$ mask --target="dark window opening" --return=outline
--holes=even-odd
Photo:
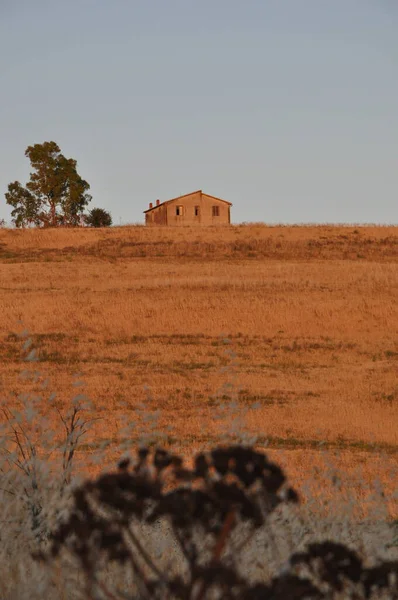
[[[212,216],[214,217],[218,217],[219,215],[219,206],[213,206],[212,209]]]
[[[177,206],[176,209],[176,216],[182,216],[183,214],[183,206]]]
[[[200,214],[200,208],[199,206],[195,206],[194,210],[194,214],[195,216],[199,216]]]

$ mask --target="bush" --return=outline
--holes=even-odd
[[[90,212],[85,218],[86,224],[91,227],[108,227],[112,225],[112,218],[110,213],[103,209],[99,208],[93,208]]]

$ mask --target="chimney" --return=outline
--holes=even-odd
[[[152,209],[153,208],[153,204],[151,203],[149,203],[149,209]]]
[[[156,201],[156,205],[157,207],[160,203],[160,201],[158,198]]]

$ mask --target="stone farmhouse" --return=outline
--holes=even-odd
[[[212,225],[226,225],[230,224],[230,209],[232,203],[204,193],[199,190],[173,199],[161,202],[157,200],[155,206],[151,202],[148,209],[144,212],[146,225],[151,226],[174,226],[193,225],[197,226]]]

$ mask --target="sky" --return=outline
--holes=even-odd
[[[93,199],[89,208],[100,207],[110,211],[115,225],[142,222],[149,202],[169,199],[198,189],[232,202],[231,222],[300,223],[365,223],[398,224],[398,0],[67,0],[0,0],[0,217],[11,222],[11,210],[3,196],[10,181],[27,182],[31,166],[24,153],[28,145],[54,140],[66,157],[77,159],[79,174],[90,183]]]

